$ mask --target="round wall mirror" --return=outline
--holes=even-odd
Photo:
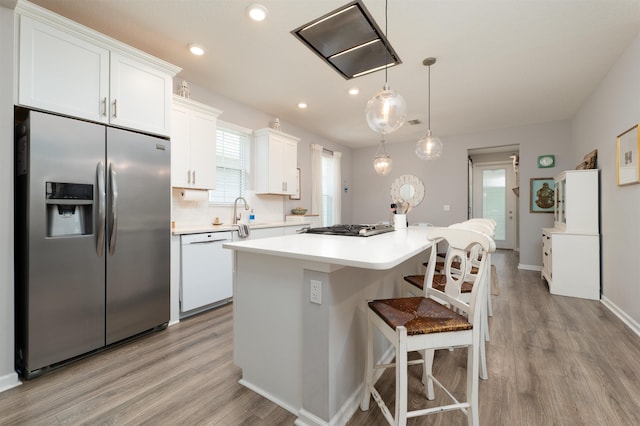
[[[402,175],[395,179],[390,188],[390,196],[393,203],[404,201],[408,202],[413,207],[418,206],[424,197],[424,186],[421,180],[417,177],[413,175]]]

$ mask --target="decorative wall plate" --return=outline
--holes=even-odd
[[[555,166],[555,156],[553,155],[541,155],[543,156],[538,156],[538,162],[537,160],[538,168],[550,168]]]

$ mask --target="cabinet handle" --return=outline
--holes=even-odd
[[[191,183],[196,184],[196,173],[195,169],[192,173],[193,178],[193,182]]]
[[[113,104],[113,117],[116,118],[117,118],[117,99],[114,99]]]
[[[101,103],[102,104],[101,108],[102,112],[102,116],[105,117],[107,116],[107,99],[108,98],[104,97]]]
[[[191,170],[188,170],[187,175],[188,173],[188,184],[191,184],[192,183],[191,178]]]

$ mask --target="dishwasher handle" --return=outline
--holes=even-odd
[[[222,238],[220,239],[207,240],[201,241],[190,242],[187,244],[206,244],[218,242],[227,241],[231,241],[230,239],[226,238]]]

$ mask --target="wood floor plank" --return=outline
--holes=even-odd
[[[499,251],[493,257],[501,293],[493,298],[494,315],[490,320],[491,340],[487,347],[489,380],[480,382],[480,417],[482,425],[596,425],[621,426],[640,424],[640,338],[599,302],[550,295],[538,272],[517,270],[517,252]],[[0,425],[225,425],[286,426],[294,424],[295,416],[239,384],[241,372],[232,362],[232,306],[228,305],[185,320],[167,329],[118,346],[61,368],[0,394]],[[459,396],[463,395],[466,376],[466,349],[437,351],[434,363],[434,373]],[[447,399],[440,392],[433,403],[421,395],[420,366],[411,366],[409,375],[410,409],[432,406]],[[466,417],[457,411],[408,420],[410,426],[466,425]],[[385,420],[373,401],[368,412],[356,411],[348,425],[385,425]],[[377,383],[382,395],[393,408],[395,377],[392,371],[386,371]]]

